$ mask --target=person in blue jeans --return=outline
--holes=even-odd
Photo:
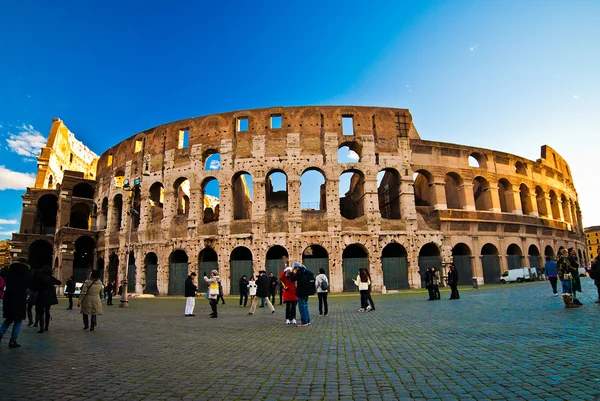
[[[20,347],[17,341],[22,323],[26,316],[27,298],[27,288],[30,286],[31,278],[29,267],[25,262],[19,261],[11,264],[5,277],[6,290],[4,294],[3,305],[3,316],[5,319],[0,328],[0,341],[12,323],[13,326],[10,339],[8,346],[10,348],[16,348]]]
[[[308,306],[308,301],[309,295],[315,291],[314,275],[299,262],[294,262],[292,273],[290,276],[290,280],[296,283],[296,294],[298,298],[298,308],[301,320],[300,324],[297,324],[298,327],[304,327],[310,325],[310,316]],[[313,279],[312,283],[309,281],[311,276]]]

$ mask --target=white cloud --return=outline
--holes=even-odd
[[[219,170],[220,168],[220,161],[218,160],[211,160],[209,164],[209,170]]]
[[[471,52],[473,52],[479,47],[478,43],[477,45],[470,46],[468,50]]]
[[[16,128],[20,131],[16,135],[9,132],[9,136],[6,141],[11,151],[27,158],[34,158],[38,156],[41,148],[45,147],[47,139],[31,125],[22,124],[22,125]]]
[[[0,224],[3,224],[14,225],[18,224],[18,221],[13,219],[1,219],[0,217]],[[0,229],[2,228],[1,226]]]
[[[577,95],[573,95],[573,98],[578,100],[581,98]]]
[[[360,158],[358,154],[355,152],[351,150],[350,150],[347,155],[347,157],[351,162],[355,162],[359,161]]]
[[[12,189],[17,190],[23,190],[29,187],[34,186],[35,182],[35,174],[25,173],[16,172],[8,169],[1,165],[0,166],[0,190]]]

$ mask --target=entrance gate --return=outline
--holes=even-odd
[[[253,265],[252,260],[230,260],[230,280],[231,284],[230,289],[230,293],[233,295],[239,295],[239,279],[244,275],[248,276],[248,281],[253,275]]]
[[[500,261],[498,255],[481,255],[484,280],[484,284],[491,284],[500,283]]]
[[[470,285],[473,276],[472,269],[472,263],[470,255],[453,255],[453,263],[456,268],[458,276],[458,285]]]
[[[422,288],[425,288],[425,273],[428,268],[435,267],[438,272],[442,277],[442,260],[441,256],[418,256],[419,273],[421,274],[422,283],[421,284]]]
[[[188,263],[186,262],[184,263],[171,263],[169,267],[169,287],[168,291],[169,295],[184,295],[185,291],[185,281],[188,275]]]
[[[344,274],[343,291],[346,292],[358,292],[358,287],[354,283],[354,281],[358,275],[358,270],[361,268],[369,270],[369,259],[366,257],[363,258],[344,258],[342,265]]]
[[[157,285],[157,264],[150,264],[146,266],[146,285],[144,289],[144,294],[151,294],[158,295],[159,291]]]
[[[383,278],[383,282],[387,290],[400,290],[409,289],[408,274],[408,265],[406,257],[387,257],[380,259],[382,260]]]
[[[136,265],[131,263],[128,267],[128,283],[127,288],[129,293],[134,293],[136,290]]]

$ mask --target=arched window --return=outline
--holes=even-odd
[[[265,181],[266,203],[267,208],[272,207],[284,207],[287,211],[288,201],[287,177],[284,172],[275,169],[268,174]]]
[[[361,157],[362,150],[362,146],[355,142],[345,142],[339,147],[338,152],[338,163],[342,164],[343,163],[356,163],[360,161]]]
[[[233,216],[235,220],[243,220],[252,218],[252,202],[253,187],[251,175],[245,172],[238,172],[233,176],[232,181]]]
[[[216,178],[211,177],[204,179],[202,186],[202,209],[203,223],[207,224],[219,220],[220,206],[220,191],[219,182]]]
[[[174,186],[175,196],[176,206],[177,204],[176,213],[179,216],[189,216],[190,192],[190,183],[188,179],[183,176],[175,181]]]
[[[433,181],[432,174],[425,170],[419,170],[413,175],[414,185],[413,183],[414,190],[415,202],[415,206],[433,206],[434,202],[433,195],[431,188]]]
[[[343,172],[340,176],[339,190],[340,194],[340,212],[342,217],[350,220],[355,219],[364,215],[365,178],[361,171],[357,170],[350,170]]]
[[[378,186],[378,201],[381,217],[385,219],[400,219],[400,177],[398,172],[393,169],[386,169],[379,172],[377,176]]]
[[[445,178],[445,185],[446,203],[448,209],[462,209],[463,205],[461,203],[458,187],[462,184],[462,179],[455,173],[448,173]]]
[[[302,210],[319,210],[323,211],[326,210],[325,176],[319,169],[313,168],[309,168],[302,173],[300,180],[300,202]]]

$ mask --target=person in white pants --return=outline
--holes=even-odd
[[[197,287],[194,282],[197,275],[194,271],[187,278],[185,282],[185,295],[186,299],[185,312],[185,317],[191,317],[195,316],[193,313],[195,305],[195,299],[196,295]]]

